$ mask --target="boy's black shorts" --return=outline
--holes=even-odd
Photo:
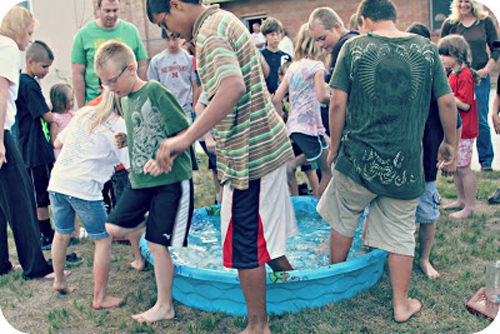
[[[178,247],[187,246],[187,240],[194,206],[193,183],[191,178],[177,183],[149,188],[138,189],[126,188],[123,192],[115,208],[110,214],[108,218],[109,223],[125,228],[134,228],[140,225],[144,220],[144,215],[149,211],[149,215],[146,224],[146,240],[166,246]]]

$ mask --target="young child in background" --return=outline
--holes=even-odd
[[[48,137],[44,131],[41,120],[52,122],[53,115],[44,98],[41,87],[36,78],[43,79],[48,73],[54,59],[54,54],[48,45],[41,41],[35,41],[26,49],[26,65],[20,76],[19,92],[16,102],[17,110],[16,121],[18,125],[18,144],[34,189],[37,206],[37,216],[41,233],[42,250],[50,249],[53,237],[53,231],[51,225],[48,207],[50,203],[47,188],[52,167],[55,160],[53,148]]]
[[[175,314],[172,301],[172,288],[174,269],[169,247],[178,247],[187,246],[187,240],[194,203],[192,177],[192,164],[190,156],[189,147],[178,156],[169,174],[164,174],[154,159],[163,140],[184,131],[190,125],[185,114],[174,95],[160,83],[153,80],[146,82],[137,77],[137,64],[133,51],[126,45],[118,41],[110,40],[101,45],[95,54],[95,70],[105,86],[122,98],[122,105],[127,134],[121,132],[115,133],[115,144],[121,146],[127,145],[129,149],[131,188],[126,188],[114,210],[110,214],[106,228],[113,237],[122,238],[141,229],[146,224],[146,238],[153,257],[158,299],[155,305],[147,311],[131,317],[138,322],[152,322],[165,319],[172,319]],[[150,213],[145,223],[144,216],[146,212]]]
[[[292,60],[292,56],[280,50],[279,45],[282,39],[282,35],[284,30],[280,21],[273,17],[269,17],[262,23],[261,30],[267,42],[267,46],[261,52],[269,68],[269,74],[266,78],[266,84],[270,94],[274,94],[279,86],[279,71],[282,64]]]
[[[69,123],[74,115],[72,109],[74,105],[74,92],[72,86],[65,82],[60,82],[53,85],[50,90],[50,99],[52,106],[52,122],[50,125],[50,134],[52,143],[53,145],[58,135]],[[60,148],[54,148],[54,155],[56,160],[60,152]]]
[[[331,172],[326,160],[328,153],[328,145],[325,140],[325,129],[322,123],[320,112],[320,104],[329,100],[330,96],[329,90],[324,82],[325,65],[322,61],[325,55],[309,34],[308,25],[303,23],[298,34],[293,61],[288,70],[273,99],[274,106],[279,110],[282,98],[289,92],[290,108],[287,124],[287,131],[291,139],[300,149],[304,153],[297,156],[287,164],[288,181],[295,175],[295,169],[299,166],[317,161],[322,174],[318,192],[313,195],[319,198],[331,179]]]
[[[472,156],[472,150],[475,138],[479,135],[477,106],[475,95],[475,80],[470,70],[471,58],[470,48],[466,40],[461,35],[449,35],[440,40],[438,46],[441,59],[445,68],[451,71],[448,78],[451,88],[455,96],[455,101],[461,117],[463,121],[462,132],[459,147],[457,154],[457,170],[454,176],[455,185],[457,190],[457,200],[449,205],[443,206],[443,209],[460,209],[460,211],[450,214],[448,217],[458,219],[467,218],[475,214],[475,201],[477,186],[475,178],[470,167]]]
[[[111,238],[108,234],[105,227],[107,215],[102,196],[102,189],[105,182],[109,179],[113,172],[114,166],[120,163],[128,164],[127,150],[114,148],[114,134],[124,131],[125,125],[117,110],[118,101],[113,93],[106,91],[100,104],[96,107],[84,107],[55,140],[55,147],[64,147],[54,167],[48,189],[50,193],[50,197],[56,231],[52,248],[52,255],[55,278],[52,289],[62,294],[70,293],[77,289],[68,285],[63,274],[66,258],[66,250],[72,233],[75,229],[74,218],[76,213],[80,218],[89,236],[95,242],[94,263],[94,295],[92,305],[95,309],[116,307],[122,303],[124,299],[108,296],[106,291],[109,272],[111,249]]]
[[[317,174],[316,175],[317,163],[311,164],[305,164],[301,166],[301,171],[305,173],[312,191],[313,195],[318,196],[319,192],[319,182]],[[289,183],[290,191],[292,196],[297,196],[303,194],[303,190],[302,188],[304,185],[308,193],[307,184],[298,185],[296,175],[292,173]],[[282,108],[276,110],[281,110],[281,115],[286,125],[288,119],[290,107],[289,93],[287,92],[281,101]],[[285,62],[280,68],[279,76],[280,82],[284,80],[285,74],[292,62]],[[298,156],[304,153],[300,149],[297,144],[292,141],[292,146],[295,156]]]
[[[152,58],[148,68],[148,80],[155,80],[161,83],[171,91],[176,97],[191,124],[193,120],[193,103],[196,103],[193,98],[193,94],[200,89],[196,81],[196,76],[193,64],[193,56],[189,55],[181,46],[182,39],[162,28],[162,37],[167,45],[166,49]]]

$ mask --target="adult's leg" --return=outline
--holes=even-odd
[[[45,259],[40,246],[40,234],[36,212],[36,207],[31,183],[25,169],[23,160],[9,132],[4,130],[4,143],[6,150],[6,155],[7,163],[3,165],[0,171],[0,201],[1,209],[12,230],[16,246],[19,262],[23,269],[23,276],[28,279],[41,278],[53,272],[52,268]],[[2,226],[2,233],[4,233]]]
[[[7,220],[0,206],[0,275],[3,275],[9,272],[12,268],[12,264],[9,260],[8,238],[7,237]]]
[[[342,235],[336,231],[332,227],[330,235],[330,264],[334,264],[342,262],[346,260],[353,240],[353,238],[349,238]]]
[[[173,319],[175,315],[172,299],[172,288],[173,284],[174,268],[170,253],[166,246],[149,241],[148,244],[152,254],[155,264],[154,268],[157,287],[157,302],[152,308],[140,314],[132,315],[133,319],[139,322],[153,322],[161,320]]]
[[[436,228],[436,221],[431,223],[420,223],[419,234],[420,251],[419,252],[419,266],[426,276],[430,279],[436,279],[440,277],[439,273],[432,265],[429,258],[435,234]]]
[[[241,333],[271,333],[267,319],[266,300],[265,268],[266,266],[259,266],[258,268],[250,269],[239,269],[238,272],[247,307],[248,319],[248,323],[246,329]]]
[[[389,266],[393,296],[394,318],[396,322],[405,322],[413,315],[419,312],[421,308],[421,303],[417,300],[408,297],[409,283],[411,275],[413,263],[413,257],[409,256],[392,253],[389,253],[388,259],[389,261]]]
[[[491,86],[490,77],[482,78],[480,85],[475,85],[479,126],[479,135],[476,142],[480,166],[488,165],[491,166],[494,156],[493,146],[491,140],[491,134],[489,124],[489,119],[488,115],[489,111],[489,102]]]

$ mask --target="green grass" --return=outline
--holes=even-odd
[[[269,315],[270,328],[275,333],[475,333],[487,327],[491,321],[470,314],[464,307],[466,303],[484,283],[486,262],[500,259],[500,206],[489,206],[486,202],[487,197],[500,185],[499,172],[489,174],[475,173],[478,183],[478,214],[473,218],[460,221],[450,220],[444,211],[439,220],[431,260],[442,276],[436,281],[428,281],[417,267],[418,256],[414,261],[414,267],[410,284],[410,296],[418,299],[423,303],[422,311],[405,324],[397,324],[392,319],[392,293],[387,265],[379,282],[370,289],[342,302],[282,315]],[[86,260],[71,268],[73,273],[68,282],[78,286],[78,290],[67,297],[53,293],[50,282],[37,280],[23,281],[20,270],[0,277],[0,306],[4,315],[13,326],[22,331],[36,333],[62,333],[74,330],[90,333],[238,333],[246,327],[247,319],[243,317],[230,317],[220,313],[209,313],[191,309],[175,301],[176,317],[173,321],[162,321],[152,324],[138,324],[131,319],[129,315],[141,312],[152,306],[156,300],[156,288],[151,265],[144,273],[129,269],[128,264],[132,259],[130,246],[113,244],[109,285],[109,294],[125,297],[125,306],[110,310],[94,310],[91,306],[93,283],[92,271],[93,243],[86,239],[69,248]],[[212,206],[215,195],[211,176],[204,160],[195,176],[195,207]],[[445,204],[457,197],[453,181],[439,177],[437,187]],[[12,235],[9,234],[11,260],[17,261]],[[50,252],[45,252],[46,258],[50,257]],[[419,250],[417,239],[416,255]]]

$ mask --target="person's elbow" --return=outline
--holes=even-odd
[[[237,77],[233,77],[229,80],[227,80],[227,85],[226,83],[229,92],[232,92],[233,96],[238,100],[245,95],[246,91],[246,87],[244,82],[242,78]]]

